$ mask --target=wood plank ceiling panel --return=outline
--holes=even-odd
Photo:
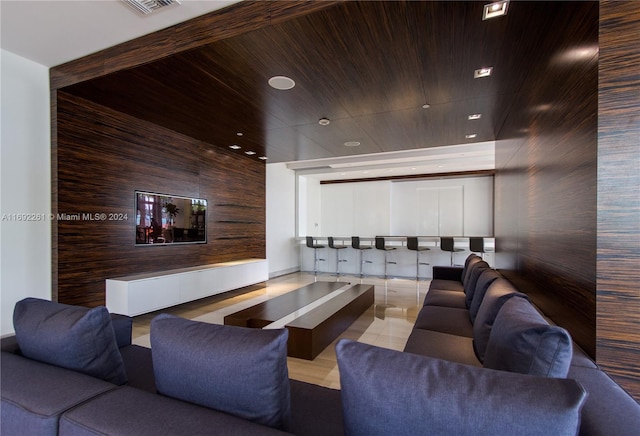
[[[342,3],[288,20],[274,20],[272,24],[130,69],[67,87],[67,91],[136,117],[161,125],[218,147],[240,144],[243,148],[269,157],[269,162],[278,162],[450,145],[495,139],[513,99],[535,63],[548,60],[550,48],[539,43],[538,31],[552,32],[559,23],[578,12],[582,7],[542,2],[519,2],[512,4],[506,17],[482,21],[482,2],[353,2]],[[286,75],[296,80],[296,86],[287,92],[268,87],[267,80],[274,75]],[[487,66],[495,67],[491,78],[473,79],[473,70]],[[467,115],[482,112],[483,119],[469,123]],[[328,126],[318,126],[318,118],[327,117],[333,122]],[[359,141],[360,147],[344,147],[346,141]],[[424,102],[432,106],[428,109],[421,108]],[[471,133],[477,134],[475,138],[464,138]]]

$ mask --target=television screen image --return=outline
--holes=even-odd
[[[206,220],[207,200],[203,199],[136,191],[135,196],[136,230],[135,245],[175,244],[206,243]]]

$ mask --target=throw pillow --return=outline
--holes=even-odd
[[[421,434],[450,435],[494,434],[517,435],[576,435],[579,427],[581,409],[586,397],[584,389],[574,380],[534,377],[479,368],[418,355],[390,350],[342,339],[336,346],[340,378],[345,430],[347,436],[405,435],[412,436]]]
[[[475,288],[472,294],[473,297],[469,304],[469,313],[471,324],[475,323],[476,317],[480,306],[484,298],[487,289],[495,280],[501,277],[500,273],[490,268],[481,269],[475,284]]]
[[[487,344],[496,317],[505,302],[510,298],[514,296],[527,299],[527,295],[517,291],[509,281],[503,278],[498,278],[491,283],[487,290],[478,310],[473,326],[473,345],[475,353],[479,361],[483,362]]]
[[[469,276],[474,265],[482,260],[480,257],[473,253],[472,253],[466,258],[465,262],[461,276],[461,282],[464,286],[468,280]]]
[[[491,268],[485,261],[480,260],[472,265],[469,272],[468,277],[464,284],[465,302],[469,308],[475,292],[477,282],[482,272]]]
[[[150,337],[154,372],[158,393],[221,411],[258,423],[283,430],[290,429],[290,390],[287,366],[287,349],[288,329],[265,330],[197,322],[165,314],[161,314],[152,320]]]
[[[536,310],[530,302],[522,298],[512,298],[505,302],[497,315],[490,334],[483,362],[485,368],[489,368],[526,374],[550,377],[562,378],[566,377],[570,367],[573,353],[572,341],[568,332],[561,327],[548,324]]]
[[[109,313],[104,306],[89,309],[84,307],[68,305],[36,298],[27,298],[16,303],[13,316],[14,326],[19,347],[25,357],[86,374],[120,385],[127,383],[125,367],[117,345],[116,338]]]

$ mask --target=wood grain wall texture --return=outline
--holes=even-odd
[[[53,150],[57,168],[54,190],[57,198],[55,214],[127,214],[128,220],[101,221],[56,219],[57,251],[53,267],[57,280],[58,302],[83,305],[91,307],[105,303],[105,278],[248,258],[265,258],[265,163],[235,155],[154,124],[142,121],[59,90],[57,94],[57,147]],[[135,225],[134,194],[136,190],[208,199],[207,244],[165,246],[135,246]]]
[[[600,40],[598,146],[598,176],[597,305],[597,362],[638,400],[640,400],[640,143],[640,61],[640,2],[608,2],[600,2]]]
[[[598,66],[597,51],[598,25],[598,4],[594,3],[586,13],[553,36],[537,35],[550,49],[547,59],[541,59],[526,79],[499,134],[496,144],[495,206],[496,267],[519,287],[556,322],[569,330],[575,340],[591,355],[595,356],[596,330],[595,292],[596,288],[596,211],[597,109]],[[594,48],[589,57],[572,62],[566,55],[573,48],[572,44]]]

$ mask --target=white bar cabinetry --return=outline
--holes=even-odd
[[[110,312],[134,316],[228,291],[268,280],[268,264],[266,259],[247,259],[238,261],[164,271],[160,273],[148,273],[110,279],[106,279],[106,306]]]

